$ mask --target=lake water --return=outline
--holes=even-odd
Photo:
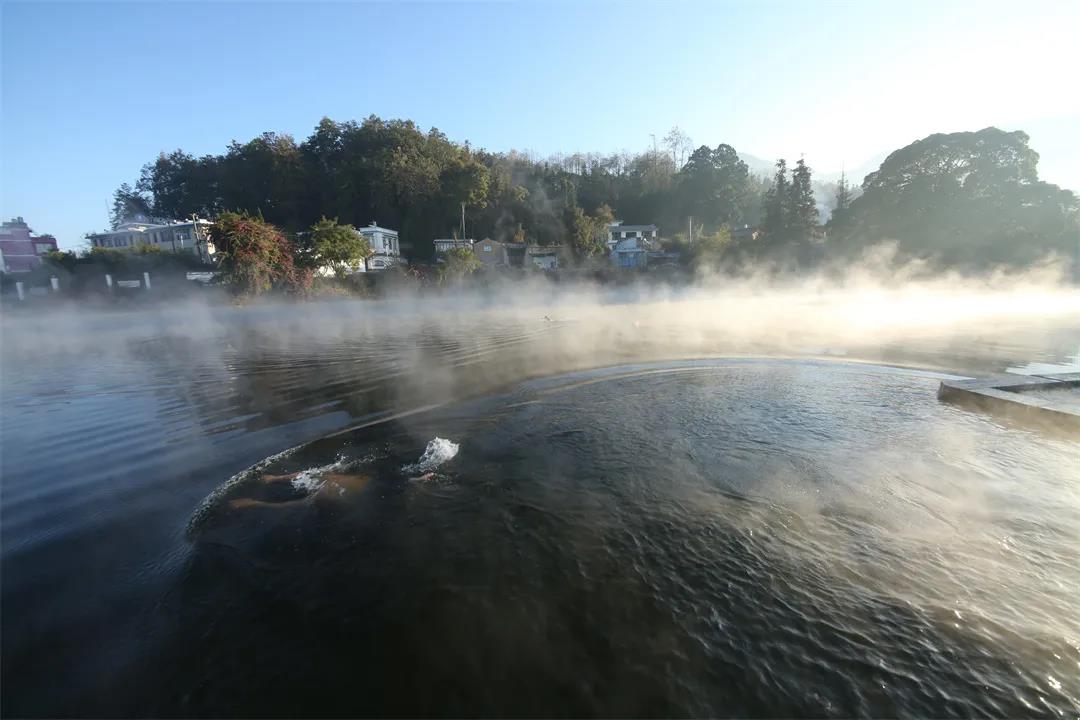
[[[2,325],[2,703],[5,716],[452,715],[1076,715],[1080,696],[1080,444],[937,403],[939,379],[1028,367],[1073,369],[1080,344],[1078,315],[894,325],[888,333],[814,323],[756,316],[778,332],[749,332],[735,313],[712,319],[693,303],[629,304],[616,297],[609,304],[496,310],[471,302],[339,303],[237,308],[188,305],[150,312],[70,310],[62,314],[8,313]],[[437,437],[449,441],[425,468],[415,465]]]

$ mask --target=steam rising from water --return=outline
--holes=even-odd
[[[123,311],[86,312],[74,305],[62,312],[6,314],[4,351],[33,353],[81,352],[89,346],[106,353],[129,351],[128,344],[164,332],[177,337],[223,339],[223,351],[247,340],[242,331],[258,327],[260,344],[429,333],[433,322],[441,333],[468,332],[475,323],[521,323],[543,332],[542,318],[579,324],[572,336],[560,339],[563,353],[585,357],[602,349],[613,336],[631,341],[663,331],[675,354],[709,351],[708,334],[720,333],[729,345],[763,344],[777,352],[803,350],[798,342],[812,337],[823,343],[853,342],[863,346],[947,331],[1002,333],[1002,324],[1022,326],[1080,316],[1080,288],[1064,281],[1060,268],[1049,266],[1021,272],[1001,271],[978,277],[931,273],[917,264],[895,268],[886,249],[856,265],[806,276],[774,276],[748,268],[742,276],[701,275],[689,287],[635,283],[618,287],[578,283],[552,283],[544,279],[498,280],[479,290],[457,290],[430,297],[403,291],[381,301],[310,302],[280,314],[272,301],[234,309],[225,297],[215,295],[131,310],[155,322],[129,323]]]

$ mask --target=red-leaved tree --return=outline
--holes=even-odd
[[[236,295],[257,295],[273,290],[294,294],[304,294],[311,288],[312,270],[296,267],[293,243],[271,224],[247,214],[228,212],[218,216],[212,235],[217,251],[223,278]]]

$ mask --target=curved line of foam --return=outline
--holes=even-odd
[[[302,443],[265,458],[235,474],[211,491],[199,504],[192,513],[187,526],[186,535],[190,540],[226,494],[238,485],[250,479],[272,464],[289,457],[314,442],[341,435],[431,410],[439,407],[444,403],[436,403],[385,416],[349,427],[331,434]],[[331,465],[340,465],[340,461]]]

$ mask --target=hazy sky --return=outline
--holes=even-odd
[[[231,139],[246,140],[269,129],[304,139],[324,114],[340,121],[374,115],[407,118],[490,150],[528,149],[541,153],[643,149],[677,123],[698,145],[725,142],[762,158],[805,156],[812,169],[825,172],[854,167],[933,132],[981,129],[989,125],[1029,131],[1044,179],[1080,190],[1080,60],[1075,49],[1080,2],[842,2],[469,3],[278,3],[185,4],[160,2],[98,3],[6,2],[2,2],[0,215],[23,215],[38,232],[53,232],[67,249],[79,246],[84,232],[105,228],[111,193],[161,151],[220,152]]]

